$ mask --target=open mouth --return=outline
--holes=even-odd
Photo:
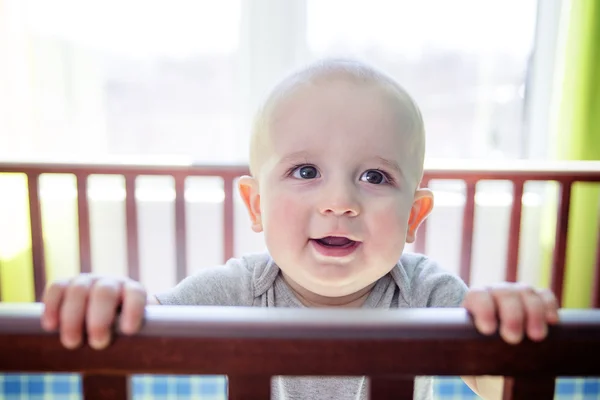
[[[335,248],[345,248],[353,246],[356,242],[345,237],[328,236],[320,239],[315,239],[319,244],[326,247]]]
[[[353,253],[359,246],[361,242],[352,240],[346,237],[329,236],[317,239],[310,239],[316,251],[322,255],[329,257],[344,257]]]

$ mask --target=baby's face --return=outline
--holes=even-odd
[[[403,125],[395,104],[378,87],[339,80],[302,88],[278,105],[272,115],[264,154],[253,199],[247,201],[252,216],[254,206],[254,229],[263,230],[269,252],[288,279],[314,294],[330,297],[339,297],[358,292],[389,272],[399,259],[406,241],[413,239],[415,228],[429,211],[432,202],[415,202],[415,191],[419,181],[418,164],[410,153],[412,135],[403,131]],[[428,196],[428,192],[417,192],[417,198]]]

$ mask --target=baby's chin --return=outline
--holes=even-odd
[[[355,285],[346,285],[342,286],[334,284],[328,284],[325,282],[320,282],[318,283],[308,283],[305,289],[316,295],[327,298],[338,299],[356,294],[360,292],[373,284]]]
[[[371,288],[380,277],[350,276],[316,276],[304,273],[299,276],[293,276],[298,274],[292,274],[289,276],[294,282],[305,290],[313,294],[324,298],[339,299],[355,295],[365,291],[367,289]]]

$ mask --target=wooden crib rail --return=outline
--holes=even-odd
[[[147,306],[144,328],[135,336],[118,335],[108,350],[96,351],[86,346],[70,351],[61,347],[57,335],[43,332],[40,327],[41,304],[0,304],[0,372],[77,372],[83,375],[84,399],[128,399],[128,376],[132,374],[217,374],[228,375],[229,399],[266,399],[270,392],[270,377],[278,375],[306,375],[369,376],[371,399],[412,399],[414,377],[425,375],[499,375],[506,376],[505,399],[549,399],[553,397],[556,376],[600,376],[600,364],[596,361],[600,350],[600,310],[560,310],[560,324],[551,327],[548,339],[539,343],[525,341],[515,346],[506,344],[498,336],[486,337],[478,334],[464,309],[365,310],[283,309],[239,308],[233,307]]]

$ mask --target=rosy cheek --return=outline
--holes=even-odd
[[[293,218],[297,209],[298,203],[296,199],[291,196],[280,196],[277,200],[276,210],[278,217],[286,221]]]
[[[294,196],[284,192],[277,193],[273,193],[273,195],[269,202],[268,207],[264,208],[269,211],[266,216],[267,228],[280,231],[281,230],[289,230],[296,225],[297,221],[301,219],[302,209],[302,202],[300,196]]]
[[[379,227],[378,232],[378,236],[383,234],[387,235],[394,234],[399,227],[399,216],[392,210],[388,210],[388,212],[379,212],[373,216],[373,222]]]
[[[402,237],[406,233],[408,214],[404,211],[404,208],[397,202],[389,202],[391,203],[379,205],[381,207],[372,207],[369,220],[369,229],[372,235],[381,239],[374,241],[384,248],[387,243],[396,243],[398,240],[403,242]]]

